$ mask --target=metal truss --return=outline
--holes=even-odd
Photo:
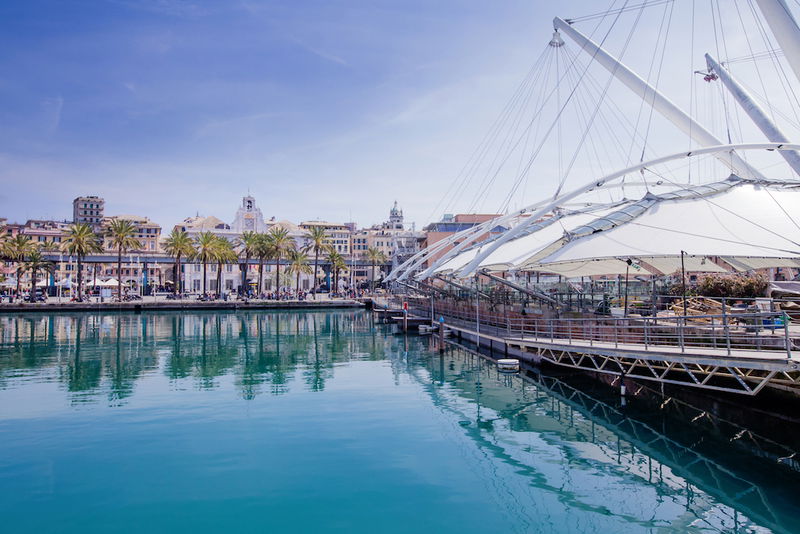
[[[594,350],[590,347],[561,346],[547,343],[529,343],[517,341],[513,344],[528,352],[535,351],[542,360],[559,366],[637,379],[753,396],[766,387],[800,392],[800,370],[796,361],[696,356],[689,354],[651,353],[639,353],[627,351]]]

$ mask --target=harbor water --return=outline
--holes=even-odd
[[[188,312],[81,314],[21,314],[0,316],[0,511],[3,533],[332,532],[364,533],[773,532],[800,532],[800,478],[795,461],[780,442],[683,406],[675,399],[621,399],[615,390],[588,377],[532,371],[503,375],[489,359],[452,344],[441,355],[431,337],[397,335],[363,310],[338,311]]]

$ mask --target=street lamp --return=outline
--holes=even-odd
[[[683,307],[684,317],[686,317],[688,312],[687,311],[686,279],[684,257],[687,253],[681,249],[681,263],[682,285],[682,291]]]

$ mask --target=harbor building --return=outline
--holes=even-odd
[[[237,210],[230,228],[239,235],[247,231],[263,233],[269,230],[261,209],[256,206],[256,201],[254,197],[248,195],[243,197],[241,205]]]
[[[89,224],[96,228],[103,222],[104,214],[105,200],[98,196],[83,196],[73,199],[73,222],[78,223],[84,223]]]

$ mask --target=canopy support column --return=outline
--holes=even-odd
[[[800,28],[791,13],[784,0],[756,0],[761,12],[784,53],[784,55],[798,79],[800,79]]]
[[[770,141],[788,143],[789,139],[769,118],[751,96],[731,75],[727,70],[723,67],[709,54],[705,54],[708,69],[717,75],[727,89],[742,108]],[[795,172],[800,176],[800,155],[795,151],[787,151],[779,152]]]
[[[557,17],[553,21],[554,29],[562,31],[573,40],[596,61],[620,81],[692,139],[703,146],[723,145],[722,141],[716,138],[713,134],[692,118],[666,97],[614,57],[562,19]],[[735,174],[742,177],[752,179],[765,179],[763,175],[753,168],[737,155],[733,150],[727,153],[719,153],[714,156]]]

